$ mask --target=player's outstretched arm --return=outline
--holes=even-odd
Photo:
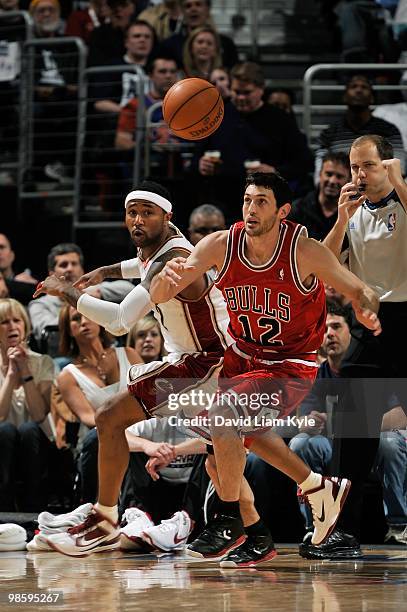
[[[306,238],[301,238],[298,244],[297,259],[301,280],[312,274],[316,276],[322,281],[332,286],[351,299],[353,308],[358,321],[377,335],[381,332],[381,326],[377,315],[379,308],[379,300],[377,294],[367,285],[346,268],[340,264],[331,251],[322,244],[314,240]]]
[[[167,262],[163,269],[156,275],[152,281],[149,289],[151,298],[154,303],[163,303],[168,301],[181,292],[200,277],[207,271],[214,267],[220,270],[222,266],[225,257],[228,231],[220,231],[212,234],[206,237],[199,242],[191,253],[188,258],[179,257]]]

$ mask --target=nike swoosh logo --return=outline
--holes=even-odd
[[[258,550],[254,548],[253,551],[255,553],[259,555],[262,555],[263,553],[263,552]]]
[[[316,518],[318,519],[317,520],[321,521],[319,522],[324,522],[325,518],[325,514],[324,501],[322,504],[322,509],[321,516]]]
[[[231,540],[231,535],[228,535],[232,533],[231,532],[230,530],[224,530],[223,533],[223,537],[228,540]]]
[[[75,543],[77,547],[82,548],[87,548],[91,547],[105,539],[105,534],[104,536],[100,536],[99,538],[86,542],[83,544],[79,541],[84,539],[83,538],[81,536],[77,538]]]

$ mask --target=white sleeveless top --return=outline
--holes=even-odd
[[[114,347],[119,364],[120,376],[119,381],[102,388],[100,387],[77,367],[73,364],[66,365],[62,370],[70,372],[77,382],[80,388],[89,402],[95,410],[105,403],[105,401],[119,391],[127,389],[127,372],[131,365],[127,357],[126,351],[124,347]]]
[[[233,342],[227,331],[229,320],[223,295],[213,284],[214,272],[207,272],[208,289],[199,300],[186,300],[178,296],[165,303],[154,306],[154,315],[160,325],[161,331],[163,335],[167,352],[179,354],[199,352],[204,351],[222,352]],[[170,224],[172,228],[176,231],[176,235],[167,240],[152,257],[145,261],[138,257],[121,263],[123,278],[140,278],[144,280],[152,264],[162,255],[171,249],[184,250],[187,258],[194,247],[174,225]]]

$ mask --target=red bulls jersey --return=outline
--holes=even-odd
[[[236,349],[244,354],[273,360],[291,359],[315,363],[316,353],[322,342],[325,328],[326,310],[325,292],[322,284],[316,277],[309,289],[302,284],[297,268],[296,253],[297,242],[301,234],[306,235],[306,230],[303,226],[285,220],[280,223],[279,238],[274,252],[270,260],[263,265],[254,265],[247,259],[246,236],[243,222],[239,222],[230,227],[225,262],[215,282],[225,298],[230,319],[229,332],[236,342]]]

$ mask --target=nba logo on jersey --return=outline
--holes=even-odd
[[[279,271],[279,280],[283,281],[284,279],[284,270],[282,267]]]
[[[392,212],[394,213],[389,213],[387,221],[387,227],[389,232],[391,232],[395,230],[396,226],[396,213]]]

